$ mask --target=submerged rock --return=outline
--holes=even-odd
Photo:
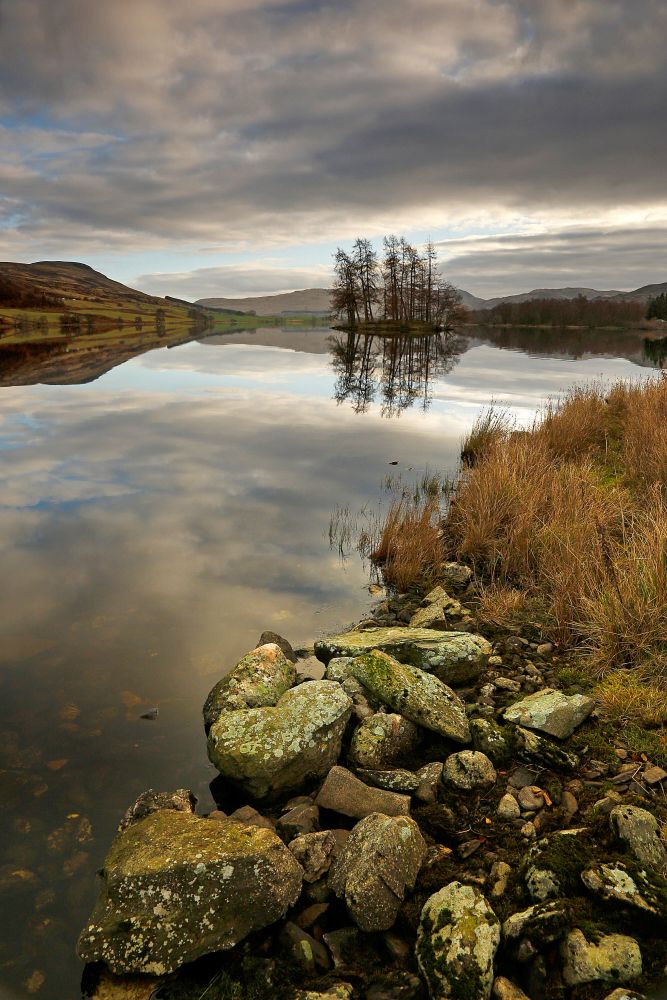
[[[560,739],[566,739],[587,719],[595,706],[595,699],[579,694],[567,695],[561,691],[549,688],[545,688],[508,707],[504,714],[506,720],[528,728],[537,730]]]
[[[178,789],[173,792],[157,792],[152,789],[149,789],[138,797],[134,804],[126,811],[117,830],[122,831],[137,822],[154,812],[166,809],[189,813],[194,813],[197,800],[192,791],[185,789]]]
[[[214,821],[171,810],[156,811],[116,836],[101,872],[102,884],[99,899],[77,945],[78,957],[87,962],[104,961],[114,973],[142,972],[161,976],[205,954],[231,948],[249,934],[278,920],[299,897],[303,870],[287,848],[273,832],[256,826],[243,826],[231,820]]]
[[[398,714],[376,713],[363,720],[355,730],[350,743],[349,758],[352,763],[362,767],[374,769],[384,769],[394,764],[417,747],[421,738],[418,727],[412,722]]]
[[[575,927],[567,936],[561,947],[562,956],[564,960],[563,977],[566,984],[570,986],[599,981],[605,982],[624,983],[638,978],[642,973],[642,958],[639,946],[634,938],[618,934],[603,935],[596,943],[589,942],[581,930]]]
[[[439,632],[429,628],[389,627],[343,633],[315,642],[315,654],[326,664],[333,657],[345,656],[358,657],[372,650],[379,650],[389,654],[399,661],[432,673],[447,684],[465,683],[477,678],[487,662],[492,650],[490,643],[483,637],[466,632]]]
[[[416,823],[410,818],[401,816],[395,817],[374,813],[359,822],[352,831],[343,850],[333,864],[329,876],[329,885],[337,896],[344,898],[350,916],[362,931],[386,930],[393,926],[407,889],[413,887],[427,851],[426,844]]]
[[[228,675],[219,681],[210,692],[205,702],[203,711],[205,725],[208,729],[218,718],[223,711],[231,711],[241,709],[275,705],[283,694],[296,683],[296,669],[293,662],[285,656],[279,645],[273,642],[259,646],[245,655]]]
[[[410,800],[409,796],[367,785],[344,767],[334,766],[330,771],[316,798],[317,806],[355,818],[363,818],[372,813],[379,812],[390,816],[407,815],[410,811]]]
[[[416,950],[419,967],[427,983],[431,1000],[489,1000],[493,982],[493,960],[500,941],[500,925],[497,917],[477,888],[455,881],[442,888],[428,899],[422,910],[417,940]]]
[[[355,659],[353,666],[354,676],[385,704],[414,723],[459,743],[470,743],[470,732],[464,704],[452,690],[435,677],[416,667],[402,663],[384,652],[373,651]]]
[[[323,680],[305,683],[286,692],[274,706],[222,712],[210,731],[208,741],[209,758],[220,773],[242,787],[255,798],[275,797],[285,792],[300,789],[306,782],[323,777],[339,757],[343,733],[353,704],[338,683]]]

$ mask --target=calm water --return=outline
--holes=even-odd
[[[0,644],[0,996],[75,1000],[81,971],[73,952],[77,935],[95,896],[94,870],[100,866],[120,815],[142,789],[192,787],[204,810],[211,805],[208,783],[215,775],[207,760],[200,711],[206,692],[269,627],[300,645],[359,616],[370,600],[364,568],[353,558],[342,564],[327,542],[328,517],[338,502],[357,509],[376,499],[387,472],[400,471],[408,480],[426,468],[454,469],[460,437],[491,398],[506,403],[527,423],[544,399],[578,381],[647,375],[661,364],[665,345],[643,346],[641,335],[509,333],[410,344],[361,343],[330,332],[272,329],[154,348],[158,340],[68,344],[0,346],[0,542],[2,549]],[[158,706],[156,722],[139,717]]]

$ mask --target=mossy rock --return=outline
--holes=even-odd
[[[466,632],[441,632],[426,628],[398,627],[388,627],[342,633],[315,642],[315,655],[326,664],[333,657],[349,656],[358,657],[372,650],[378,650],[388,653],[400,662],[411,665],[432,673],[446,684],[463,684],[476,679],[484,668],[492,651],[490,643],[483,637]]]
[[[240,709],[271,706],[275,705],[282,695],[296,683],[296,667],[285,655],[277,644],[271,643],[260,646],[246,654],[228,675],[219,681],[209,693],[203,707],[204,720],[207,730],[214,723],[222,712]]]
[[[217,821],[167,809],[151,814],[117,835],[101,870],[101,893],[78,943],[78,957],[87,962],[103,961],[116,974],[131,973],[166,974],[204,955],[233,947],[250,933],[277,921],[300,896],[303,871],[289,850],[273,832],[256,826],[243,826],[231,820]]]

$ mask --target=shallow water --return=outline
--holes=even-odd
[[[360,616],[370,602],[367,572],[355,557],[342,562],[328,546],[329,516],[338,503],[355,510],[376,502],[384,476],[396,472],[409,481],[427,468],[454,471],[460,438],[491,399],[510,405],[520,423],[528,422],[545,399],[577,382],[649,375],[662,360],[663,348],[644,344],[640,333],[570,335],[540,331],[499,331],[420,344],[359,343],[329,330],[269,329],[154,348],[157,339],[128,334],[122,345],[86,344],[0,346],[0,542],[3,552],[0,586],[0,997],[77,998],[81,968],[74,954],[76,938],[95,896],[95,878],[121,813],[144,788],[192,787],[206,811],[213,770],[207,760],[200,711],[206,692],[268,628],[282,632],[297,646]],[[154,722],[140,718],[153,707],[160,710]]]

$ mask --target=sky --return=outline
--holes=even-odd
[[[375,239],[395,231],[420,244],[431,236],[438,244],[444,274],[458,286],[482,297],[563,285],[626,289],[667,279],[667,128],[667,4],[660,0],[196,0],[0,0],[0,258],[6,260],[80,260],[145,291],[187,297],[256,295],[330,283],[332,251],[360,234]]]

